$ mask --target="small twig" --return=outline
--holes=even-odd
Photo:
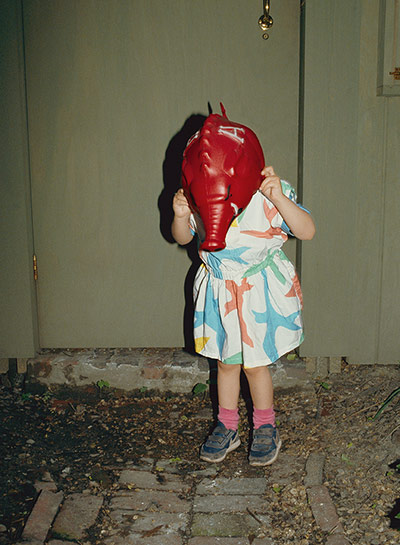
[[[315,415],[315,419],[316,419],[320,418],[321,414],[321,398],[318,398],[316,410]]]
[[[246,509],[249,514],[262,526],[265,527],[265,523],[260,519],[247,507]]]
[[[294,410],[298,409],[302,409],[304,407],[301,405],[296,405],[292,407],[288,407],[286,410],[284,409],[280,411],[274,411],[277,412],[288,413]]]
[[[109,510],[108,510],[103,506],[101,509],[102,514],[106,516],[111,520],[112,518],[110,514]]]
[[[330,535],[337,529],[339,524],[338,523],[336,524],[328,531],[328,535]]]
[[[393,435],[394,432],[400,428],[400,424],[398,425],[389,433],[385,439]]]
[[[363,412],[367,411],[372,408],[378,406],[376,405],[380,405],[380,402],[377,402],[370,406],[366,407],[360,410],[350,414],[351,415],[346,416],[346,418],[348,418]]]
[[[25,517],[21,517],[17,519],[13,519],[12,523],[13,521],[13,525],[14,524],[24,520]]]

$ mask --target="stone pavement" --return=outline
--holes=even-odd
[[[110,467],[116,483],[104,490],[92,490],[66,495],[48,478],[36,486],[41,491],[25,526],[21,543],[33,545],[69,545],[73,542],[85,545],[95,542],[104,545],[283,545],[274,540],[271,522],[271,508],[268,496],[273,488],[300,486],[309,503],[315,522],[326,535],[326,545],[348,545],[328,489],[323,483],[324,456],[319,453],[312,453],[307,462],[283,451],[271,470],[254,469],[246,473],[238,469],[228,477],[221,476],[221,466],[203,465],[195,471],[193,463],[175,460],[143,459],[140,464]],[[108,350],[48,351],[26,362],[27,384],[45,387],[60,385],[73,387],[97,384],[100,380],[107,381],[111,387],[129,390],[144,387],[161,391],[190,392],[196,383],[207,383],[216,371],[206,359],[191,355],[180,349],[156,349]],[[296,388],[314,393],[314,388],[304,362],[293,358],[281,358],[271,369],[275,388]]]
[[[55,492],[50,479],[36,485],[42,490],[27,521],[22,537],[24,545],[71,545],[72,541],[85,545],[90,543],[87,531],[96,536],[96,542],[105,545],[251,545],[282,545],[268,535],[271,524],[269,503],[266,498],[267,487],[287,485],[305,475],[304,484],[315,521],[326,534],[326,545],[349,545],[327,488],[322,484],[324,457],[320,452],[311,454],[305,466],[298,460],[290,459],[282,452],[280,460],[268,478],[262,469],[255,469],[251,477],[241,476],[239,470],[230,478],[220,476],[218,465],[211,465],[199,470],[182,469],[183,461],[143,459],[139,465],[128,465],[114,469],[117,480],[116,485],[102,493],[94,494],[89,490],[64,497],[62,492]]]

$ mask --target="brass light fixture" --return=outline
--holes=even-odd
[[[263,0],[263,15],[259,18],[258,23],[260,27],[264,32],[262,36],[263,39],[266,40],[269,38],[269,33],[265,32],[271,28],[273,24],[273,20],[271,16],[270,15],[270,0]]]

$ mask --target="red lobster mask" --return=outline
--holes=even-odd
[[[249,203],[253,195],[258,189],[262,180],[261,171],[264,166],[264,158],[262,149],[254,132],[246,126],[229,121],[224,108],[221,103],[222,116],[218,114],[209,115],[200,131],[191,137],[184,152],[182,167],[182,186],[192,210],[198,212],[204,224],[206,236],[199,249],[210,251],[220,250],[226,247],[225,238],[230,224]]]

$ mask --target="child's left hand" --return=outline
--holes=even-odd
[[[264,196],[270,200],[273,204],[277,204],[284,196],[282,190],[281,182],[280,178],[276,175],[272,166],[265,166],[261,173],[265,178],[262,182],[259,189]]]

